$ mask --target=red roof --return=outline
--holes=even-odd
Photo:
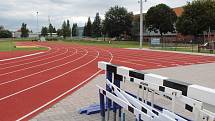
[[[176,7],[178,8],[173,8],[173,10],[176,14],[177,16],[181,16],[184,11],[183,7]]]

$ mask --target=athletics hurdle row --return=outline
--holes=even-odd
[[[125,67],[114,65],[110,63],[104,62],[98,62],[98,67],[106,72],[106,90],[98,86],[99,90],[100,102],[100,112],[102,117],[102,121],[106,121],[105,114],[107,109],[107,119],[109,119],[110,111],[112,107],[114,115],[114,121],[116,121],[116,114],[118,109],[119,115],[119,120],[124,121],[125,119],[125,110],[129,111],[135,115],[136,120],[141,121],[183,121],[192,120],[185,117],[180,116],[175,113],[175,102],[178,101],[182,103],[185,110],[187,110],[193,114],[194,118],[193,120],[198,121],[215,121],[215,114],[203,108],[203,103],[209,104],[215,107],[215,90],[197,85],[195,85],[176,80],[169,79],[169,78],[154,74],[148,73]],[[159,95],[164,97],[170,100],[172,104],[171,112],[164,107],[159,106],[155,104],[154,99],[154,95]],[[126,89],[120,87],[121,83],[126,82],[124,81],[128,81],[137,85],[138,85],[138,93],[135,95],[130,93],[126,91]],[[151,93],[151,103],[147,98],[149,93]],[[142,95],[140,97],[140,91],[143,91]]]

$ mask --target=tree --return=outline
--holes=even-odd
[[[72,36],[78,36],[78,31],[77,30],[78,28],[77,23],[74,23],[72,29]]]
[[[88,37],[92,36],[92,24],[89,16],[88,21],[86,27],[86,36],[90,36]]]
[[[65,21],[64,21],[62,25],[62,30],[61,28],[62,35],[61,36],[65,37],[63,38],[70,37],[71,37],[71,29],[70,25],[69,20]]]
[[[196,41],[196,39],[195,39],[198,34],[202,34],[204,30],[205,31],[209,30],[209,27],[211,30],[215,30],[214,21],[215,23],[215,1],[213,0],[197,0],[190,3],[189,3],[184,7],[184,11],[183,13],[178,19],[176,23],[176,25],[177,31],[184,35],[193,35],[194,37],[194,41]]]
[[[54,26],[53,33],[56,33],[57,32],[55,27]]]
[[[86,26],[86,22],[84,28],[83,32],[83,36],[86,36],[86,28],[87,30]]]
[[[67,25],[65,21],[64,21],[62,25],[62,30],[61,28],[62,34],[62,35],[65,39],[67,35],[67,34],[66,30],[67,32]]]
[[[160,4],[150,8],[147,13],[145,17],[146,21],[146,27],[147,27],[149,31],[159,32],[161,36],[162,39],[163,35],[164,34],[165,34],[169,32],[175,32],[175,28],[174,25],[177,19],[176,13],[168,6],[164,4]]]
[[[21,31],[21,37],[28,37],[29,35],[29,30],[27,28],[27,24],[23,23],[22,22]]]
[[[49,29],[46,27],[42,27],[41,34],[41,36],[45,36],[44,37],[48,35]]]
[[[131,34],[133,39],[136,39],[137,35],[138,37],[140,33],[140,16],[139,15],[135,15],[133,19],[132,25]]]
[[[4,30],[4,26],[0,25],[0,30]]]
[[[11,38],[12,37],[12,33],[8,30],[2,29],[0,29],[0,38]]]
[[[93,36],[97,37],[98,40],[98,37],[101,37],[102,30],[101,19],[98,12],[97,14],[96,12],[96,16],[92,25],[92,32]]]
[[[58,37],[63,36],[63,34],[62,29],[57,29],[56,34],[57,32]]]
[[[133,13],[127,11],[126,8],[117,6],[113,7],[112,7],[106,12],[105,16],[104,25],[105,32],[111,37],[118,37],[122,34],[130,35],[131,33],[132,21],[133,17]]]
[[[50,33],[51,38],[52,37],[52,33],[54,33],[54,28],[52,24],[49,24],[48,33]]]
[[[66,35],[67,37],[71,37],[71,28],[69,20],[67,20],[66,29]]]

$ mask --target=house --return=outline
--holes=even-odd
[[[144,41],[148,41],[152,38],[158,38],[160,37],[160,33],[159,32],[155,33],[154,31],[150,31],[144,27]],[[134,32],[133,35],[135,32],[135,37],[132,37],[138,40],[139,38],[139,22],[140,14],[138,14],[134,16],[133,25],[135,30],[132,31]],[[175,32],[173,33],[169,32],[163,35],[163,36],[165,40],[169,41],[176,40],[177,38],[177,33]],[[184,10],[183,7],[176,7],[178,8],[173,8],[173,11],[176,13],[177,17],[181,16]],[[143,13],[143,17],[145,20],[145,17],[146,13]]]
[[[14,31],[12,32],[13,38],[21,38],[21,30],[16,30],[18,31]]]
[[[190,41],[193,39],[193,36],[189,35],[187,36],[181,35],[181,34],[176,32],[172,33],[169,32],[169,33],[164,34],[163,37],[165,41],[166,39],[166,42],[179,41],[189,42]],[[135,38],[137,41],[139,38],[139,22],[140,14],[138,14],[134,16],[133,24],[134,28],[133,32],[135,33],[135,37],[132,38]],[[157,33],[148,31],[145,27],[144,30],[144,41],[148,41],[152,38],[158,38],[160,37],[160,33],[159,32]],[[204,32],[204,34],[198,36],[197,39],[200,40],[208,40],[210,41],[215,40],[215,31],[213,31],[210,33]],[[172,8],[175,13],[176,13],[177,17],[180,17],[184,11],[183,7],[175,7],[177,8]],[[143,14],[145,20],[145,17],[146,13],[143,13]]]

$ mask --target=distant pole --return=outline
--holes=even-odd
[[[144,1],[140,0],[140,49],[142,49],[143,37],[143,10],[142,12],[143,8],[142,10],[143,6],[143,2]]]
[[[143,45],[143,0],[140,0],[140,49],[142,49]],[[147,0],[144,1],[146,2]]]
[[[51,24],[50,17],[51,16],[48,16],[48,20],[49,24]]]
[[[39,36],[39,29],[38,16],[39,12],[37,12],[37,32]]]

